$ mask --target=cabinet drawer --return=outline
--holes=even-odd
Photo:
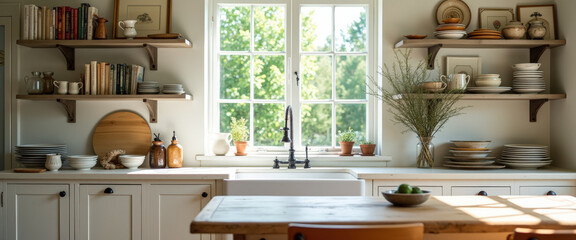
[[[442,186],[434,186],[418,185],[422,190],[426,190],[430,191],[432,195],[438,196],[442,196],[443,194],[443,190]],[[378,196],[382,196],[382,191],[391,190],[395,190],[399,187],[397,186],[378,186],[378,193],[377,191]]]
[[[483,191],[487,193],[488,196],[506,195],[510,195],[511,193],[511,187],[509,186],[454,186],[451,188],[452,192],[451,196],[466,195],[475,195],[479,194],[479,192]]]
[[[521,196],[522,195],[547,195],[548,191],[552,191],[558,195],[569,195],[576,196],[576,187],[572,186],[521,186],[519,190]]]

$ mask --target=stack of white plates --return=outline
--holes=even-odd
[[[137,89],[138,94],[157,94],[161,91],[160,90],[158,82],[152,81],[146,81],[138,83],[138,91]]]
[[[163,86],[163,90],[162,92],[166,94],[183,94],[184,92],[184,90],[181,84],[164,84]]]
[[[543,145],[527,144],[510,144],[504,146],[501,159],[499,163],[503,164],[510,168],[529,169],[534,169],[545,166],[550,165],[552,161],[549,156],[548,150],[548,146]]]
[[[546,90],[546,85],[543,76],[543,71],[539,70],[520,70],[516,69],[513,74],[514,80],[513,78],[512,91],[519,93],[538,93]]]
[[[60,154],[64,166],[64,162],[66,159],[67,153],[67,149],[66,145],[54,144],[31,144],[27,145],[20,145],[15,147],[16,159],[17,161],[30,168],[45,168],[46,156],[48,154]]]
[[[449,151],[454,156],[447,156],[444,158],[448,159],[443,162],[445,167],[460,169],[492,169],[503,168],[506,166],[500,165],[495,165],[495,157],[487,157],[492,151],[488,148],[484,148],[488,145],[481,146],[482,148],[461,147],[456,141],[452,143],[457,147],[451,147]]]
[[[72,155],[68,157],[68,158],[70,166],[78,170],[88,170],[96,165],[98,156],[96,155]]]

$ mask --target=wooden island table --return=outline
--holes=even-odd
[[[413,207],[396,207],[381,197],[318,197],[296,196],[215,196],[191,223],[190,229],[191,233],[234,233],[234,239],[245,239],[245,235],[256,234],[286,234],[288,223],[361,224],[392,224],[420,222],[424,224],[425,233],[473,233],[512,232],[517,227],[564,229],[576,229],[576,198],[572,196],[433,196],[424,204]]]

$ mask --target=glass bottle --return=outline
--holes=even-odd
[[[43,91],[44,94],[53,94],[54,92],[54,85],[53,72],[43,72],[43,82],[44,86]]]
[[[32,76],[28,77],[25,77],[26,89],[28,94],[35,95],[44,93],[43,92],[44,86],[42,78],[40,76],[41,72],[32,72]]]
[[[432,142],[432,137],[418,137],[417,152],[417,167],[420,168],[429,168],[433,167],[434,161],[434,145]]]
[[[173,131],[173,135],[171,144],[167,147],[167,157],[168,167],[171,168],[179,168],[183,166],[183,149],[181,145],[179,144],[177,139],[175,135],[175,131]]]
[[[149,154],[149,162],[150,168],[165,168],[166,166],[166,149],[163,144],[163,141],[160,140],[159,135],[154,134],[155,138],[150,149]]]

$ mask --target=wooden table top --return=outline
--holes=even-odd
[[[381,197],[323,197],[281,196],[217,196],[198,214],[191,224],[191,233],[273,234],[286,234],[288,223],[363,224],[390,224],[420,222],[424,224],[426,233],[470,233],[493,232],[511,232],[517,227],[568,229],[576,229],[576,197],[569,196],[434,196],[422,205],[411,207],[396,207]]]

